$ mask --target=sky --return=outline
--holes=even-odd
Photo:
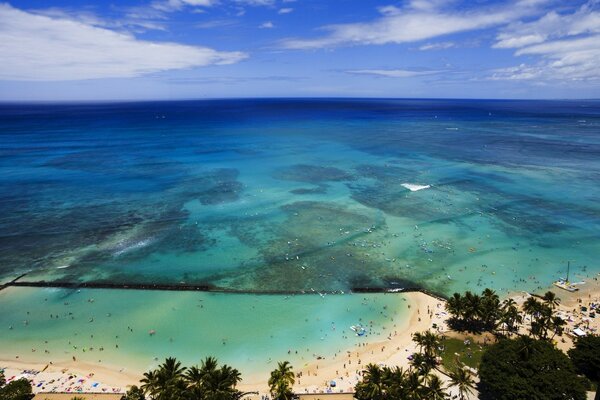
[[[189,99],[254,97],[379,97],[408,98],[600,98],[600,0],[577,1],[573,0],[408,0],[404,1],[338,0],[92,0],[38,0],[4,2],[0,0],[0,101],[35,101]]]

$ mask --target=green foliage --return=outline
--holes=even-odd
[[[596,394],[595,399],[600,399],[600,336],[594,335],[589,335],[577,338],[575,342],[575,347],[569,350],[568,354],[571,359],[573,364],[578,372],[584,375],[596,384]]]
[[[525,313],[531,316],[531,320],[529,332],[531,336],[540,339],[551,339],[556,335],[562,335],[566,322],[559,317],[553,315],[553,311],[559,300],[554,295],[552,292],[547,292],[543,298],[544,302],[542,302],[533,297],[528,298],[523,305],[523,309]]]
[[[145,398],[135,396],[144,395],[153,400],[239,400],[246,394],[236,389],[236,385],[242,380],[239,372],[227,365],[219,367],[216,359],[208,356],[200,365],[189,368],[184,367],[174,358],[167,358],[164,363],[155,370],[144,373],[144,378],[140,381],[142,384],[140,390],[133,391],[133,387],[125,396],[132,395],[131,399],[139,400]]]
[[[447,399],[448,397],[438,376],[432,374],[422,375],[418,370],[414,369],[404,370],[398,367],[392,368],[386,366],[380,367],[374,364],[368,364],[363,371],[363,379],[356,384],[354,397],[359,400],[395,400],[399,399],[408,400],[440,400]]]
[[[588,335],[576,339],[575,343],[575,347],[569,350],[568,354],[578,372],[579,372],[595,383],[600,383],[600,336],[594,335]]]
[[[460,399],[463,400],[465,396],[473,392],[473,388],[475,387],[475,382],[473,378],[473,373],[462,365],[459,365],[456,369],[452,370],[449,374],[450,382],[450,386],[457,387],[459,391]]]
[[[380,367],[374,364],[367,365],[362,373],[362,380],[356,384],[354,397],[359,400],[440,400],[448,398],[441,381],[437,375],[431,374],[431,371],[437,367],[437,359],[440,353],[441,339],[431,331],[420,333],[414,333],[413,340],[417,345],[420,351],[412,355],[411,369],[405,370],[400,368]]]
[[[453,329],[460,331],[466,331],[476,333],[495,330],[502,317],[502,307],[498,295],[490,289],[485,289],[480,296],[469,291],[463,295],[456,293],[446,302],[446,310],[452,315],[448,322]]]
[[[27,379],[22,378],[17,380],[16,380],[9,383],[0,388],[0,400],[27,400],[33,397],[31,385]]]
[[[294,396],[292,389],[295,380],[292,366],[290,365],[288,361],[278,362],[278,367],[274,370],[271,373],[268,383],[273,400],[291,400]]]
[[[144,392],[142,389],[135,385],[133,385],[121,398],[121,400],[145,400],[145,397]]]
[[[480,382],[479,386],[480,398],[484,400],[569,400],[582,400],[586,398],[584,381],[577,375],[573,366],[566,355],[554,347],[547,341],[537,340],[526,337],[520,337],[514,340],[505,339],[489,347],[483,355],[479,370]]]
[[[451,328],[458,331],[465,331],[475,333],[491,332],[499,336],[508,336],[518,333],[519,327],[523,321],[523,315],[511,298],[500,303],[498,295],[490,289],[485,289],[481,295],[474,294],[468,291],[463,295],[456,293],[446,302],[446,309],[450,315],[448,323]],[[559,305],[560,301],[553,292],[549,291],[539,300],[534,297],[529,297],[523,305],[523,312],[531,318],[529,329],[530,336],[540,339],[551,340],[557,335],[562,335],[566,322],[559,317],[554,315],[554,309]]]

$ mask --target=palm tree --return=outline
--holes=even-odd
[[[420,375],[418,371],[409,371],[406,376],[405,383],[406,390],[407,396],[401,399],[412,400],[419,400],[424,397],[423,380],[424,378]]]
[[[457,387],[459,391],[460,400],[464,400],[465,395],[472,393],[475,386],[475,381],[474,381],[472,372],[463,365],[459,365],[454,371],[450,371],[449,375],[450,379],[450,387]]]
[[[479,331],[479,326],[480,318],[482,313],[481,304],[481,298],[480,296],[469,291],[466,291],[464,297],[464,303],[465,309],[464,313],[465,317],[465,322],[469,330],[474,331]]]
[[[539,317],[539,314],[542,309],[543,304],[533,297],[529,297],[523,304],[523,311],[530,316],[530,335],[534,335],[539,328],[540,327],[536,328],[536,322]]]
[[[422,333],[418,332],[413,334],[413,341],[419,346],[419,350],[426,355],[435,358],[439,353],[439,349],[441,341],[438,335],[429,330]]]
[[[464,319],[464,310],[465,312],[464,299],[460,293],[454,293],[452,297],[450,297],[446,303],[446,310],[451,314],[453,318],[459,321]]]
[[[383,372],[383,379],[387,392],[387,398],[394,399],[404,399],[409,397],[409,394],[407,380],[407,373],[401,368],[396,366],[392,369],[388,367],[384,367]]]
[[[288,361],[278,362],[278,367],[273,371],[272,371],[268,382],[273,400],[291,400],[293,397],[292,387],[295,381],[293,370]]]
[[[501,310],[500,324],[504,329],[505,333],[511,334],[514,333],[518,333],[519,327],[523,320],[523,318],[516,305],[515,301],[512,299],[508,299],[503,302]]]
[[[386,380],[389,370],[382,369],[375,364],[369,363],[363,371],[363,380],[357,384],[355,388],[355,397],[359,400],[383,400],[385,397]]]
[[[192,394],[195,399],[238,399],[247,393],[240,392],[236,388],[237,384],[241,381],[241,375],[239,371],[227,365],[218,368],[218,361],[213,357],[208,357],[202,362],[200,367],[193,366],[188,369],[185,375],[185,380],[187,384],[187,388]]]
[[[140,381],[142,384],[140,388],[144,393],[149,395],[153,398],[155,397],[159,390],[158,378],[158,374],[156,370],[151,370],[143,374],[143,378]]]
[[[427,376],[426,381],[424,389],[424,394],[425,394],[424,398],[428,400],[444,400],[448,398],[447,394],[443,388],[441,379],[436,375],[432,374]]]
[[[177,361],[175,357],[168,357],[164,363],[160,365],[158,370],[160,375],[161,374],[167,379],[173,379],[181,377],[186,368],[181,366],[181,362]]]
[[[411,363],[412,368],[420,374],[420,375],[425,376],[429,374],[431,370],[435,368],[436,364],[435,358],[430,357],[424,353],[413,353]]]
[[[497,322],[500,318],[501,314],[501,306],[500,302],[499,297],[492,289],[486,288],[482,293],[479,310],[481,320],[483,324],[483,329],[488,330],[495,330]]]
[[[549,339],[552,339],[557,335],[561,337],[564,331],[564,326],[567,324],[565,320],[558,316],[552,316],[551,318],[550,325],[553,332],[553,336]]]
[[[554,292],[550,291],[547,291],[542,298],[543,299],[545,304],[548,305],[553,311],[560,303],[560,298],[558,298]]]

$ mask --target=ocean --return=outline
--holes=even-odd
[[[274,346],[281,352],[308,332],[320,332],[325,322],[310,319],[318,310],[332,316],[345,309],[360,309],[364,296],[348,293],[357,288],[423,288],[441,295],[490,287],[503,296],[512,291],[539,291],[566,274],[569,261],[571,282],[584,280],[600,272],[600,101],[398,100],[377,99],[252,99],[128,103],[0,104],[0,277],[4,283],[25,272],[21,281],[114,284],[183,284],[208,286],[225,294],[94,290],[82,290],[82,296],[106,302],[101,315],[131,310],[131,323],[144,332],[163,321],[164,327],[186,325],[184,313],[169,314],[168,307],[195,309],[199,300],[222,302],[201,317],[211,319],[222,310],[231,310],[233,320],[221,322],[221,332],[202,349],[231,360],[233,345],[219,344],[221,338],[234,342],[254,331],[265,337],[287,323],[298,332]],[[77,296],[76,290],[7,288],[0,292],[0,329],[14,328],[0,338],[1,346],[31,347],[53,332],[63,358],[75,350],[58,338],[94,326],[87,314],[75,325],[50,322],[24,324],[24,310],[38,309],[43,320],[68,296]],[[155,353],[182,355],[199,335],[163,343]],[[383,327],[382,303],[373,317],[366,311],[340,317],[340,327],[363,318]],[[261,321],[261,315],[288,300],[298,304],[283,309],[277,320]],[[269,342],[258,340],[243,360],[255,360]],[[151,363],[146,337],[132,354]],[[331,349],[335,346],[317,333],[308,347]],[[260,311],[244,310],[245,322],[237,324],[236,310],[255,301]],[[401,296],[369,295],[370,302],[401,302]],[[202,331],[202,318],[191,324],[195,331]],[[339,333],[335,343],[340,346],[348,340]],[[310,327],[294,325],[309,319]],[[265,323],[269,332],[256,328]]]

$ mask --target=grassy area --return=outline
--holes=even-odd
[[[442,364],[446,370],[450,370],[454,369],[458,361],[472,368],[478,368],[483,352],[483,346],[474,342],[470,337],[465,340],[463,340],[452,338],[447,338],[441,342],[444,347],[444,349],[441,355],[442,359]]]

